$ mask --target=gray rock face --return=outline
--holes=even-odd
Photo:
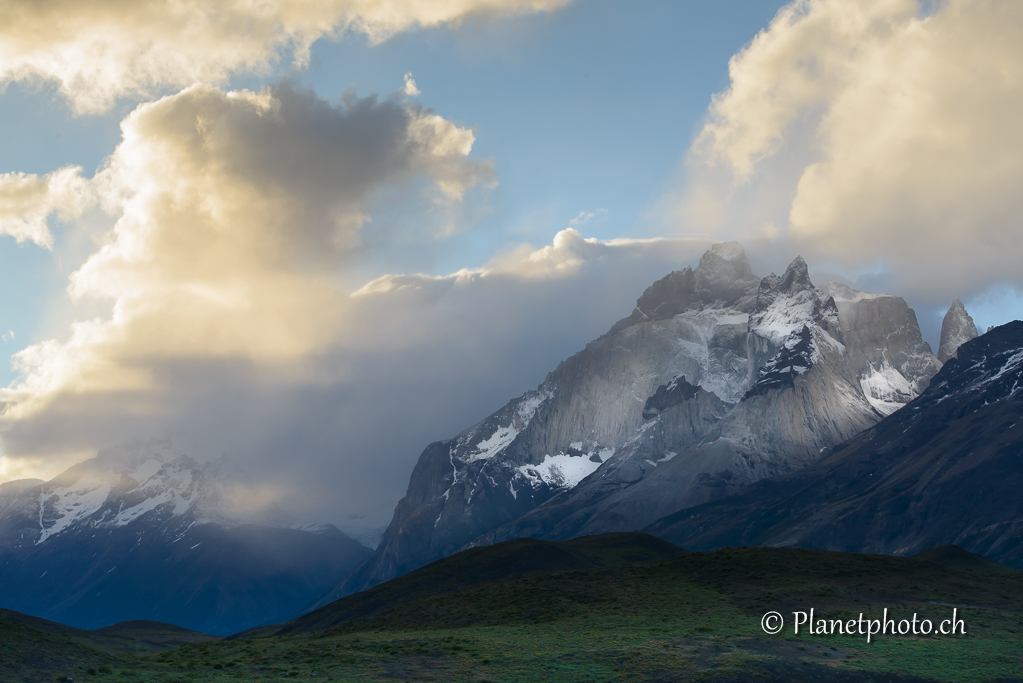
[[[964,305],[959,299],[955,299],[943,319],[938,354],[938,359],[941,363],[945,363],[950,359],[955,357],[959,347],[966,342],[978,337],[978,331],[972,318],[966,310]]]
[[[837,283],[827,283],[820,289],[835,300],[842,324],[850,364],[856,373],[861,389],[874,408],[883,415],[890,414],[907,403],[922,392],[941,366],[927,342],[922,339],[915,313],[901,297],[865,293]]]
[[[740,244],[715,244],[695,267],[669,274],[646,289],[632,314],[549,374],[542,384],[452,440],[431,444],[423,453],[376,553],[318,604],[373,586],[466,547],[523,536],[560,540],[579,535],[638,529],[678,509],[723,497],[754,481],[805,467],[827,449],[879,421],[889,407],[912,399],[940,366],[921,338],[914,314],[901,299],[843,291],[838,284],[815,289],[803,259],[797,257],[781,276],[755,277]]]

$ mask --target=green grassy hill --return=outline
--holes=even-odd
[[[964,556],[946,549],[926,559],[779,548],[728,549],[687,555],[663,546],[633,555],[647,540],[616,535],[542,546],[520,541],[464,553],[378,588],[374,598],[353,596],[307,617],[333,622],[325,629],[300,631],[289,623],[290,633],[188,644],[161,654],[117,656],[73,650],[52,671],[83,681],[217,681],[282,679],[308,681],[815,681],[1023,681],[1023,572],[961,562]],[[813,609],[818,618],[880,617],[884,607],[899,620],[917,615],[936,622],[950,617],[954,608],[966,625],[965,636],[875,636],[868,645],[865,636],[793,634],[792,612]],[[773,637],[761,629],[761,616],[772,609],[786,616],[785,630]],[[595,565],[564,569],[562,562],[577,562],[586,557]],[[487,571],[502,572],[512,576],[480,581]],[[553,571],[537,570],[541,562],[552,562]],[[99,673],[100,659],[111,673]],[[25,680],[5,674],[4,680]]]
[[[259,629],[260,634],[275,633],[279,635],[322,630],[340,623],[373,615],[401,604],[459,590],[491,581],[529,574],[562,572],[672,559],[689,552],[653,536],[642,533],[614,533],[593,537],[585,537],[564,542],[552,542],[526,538],[468,550],[438,561],[366,591],[343,598],[277,628]]]

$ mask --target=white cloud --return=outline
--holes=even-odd
[[[973,294],[998,281],[1023,283],[1016,252],[1023,239],[1023,192],[1023,129],[1018,122],[1023,103],[1023,4],[996,0],[948,0],[926,14],[916,0],[873,0],[853,3],[836,0],[799,0],[782,9],[771,24],[729,62],[731,86],[713,99],[707,123],[691,150],[687,193],[683,214],[689,220],[722,225],[734,235],[786,241],[785,252],[799,251],[815,262],[850,271],[877,264],[892,272],[889,288],[907,295],[945,299]]]
[[[166,87],[181,87],[195,82],[222,83],[234,72],[267,72],[284,53],[291,52],[296,63],[302,66],[309,58],[310,46],[321,37],[335,38],[348,31],[364,33],[376,44],[401,31],[459,22],[469,15],[487,15],[554,10],[570,0],[314,0],[181,0],[173,3],[160,0],[53,0],[46,2],[11,0],[0,9],[0,82],[38,77],[55,80],[80,114],[105,111],[119,96],[149,96]]]
[[[418,88],[414,79],[412,76],[411,72],[404,74],[404,84],[403,91],[407,96],[414,97],[420,96],[421,92]]]
[[[607,209],[601,208],[594,211],[581,210],[574,218],[569,221],[569,225],[573,227],[579,227],[585,225],[595,219],[602,219],[607,217],[608,213]]]
[[[53,247],[53,237],[47,223],[48,216],[56,212],[61,219],[68,220],[79,217],[92,200],[87,182],[81,176],[81,167],[67,167],[42,177],[33,174],[13,173],[0,174],[0,233],[14,237],[19,243],[28,240],[48,249]]]

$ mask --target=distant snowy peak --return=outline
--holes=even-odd
[[[214,523],[226,527],[236,526],[244,521],[265,521],[261,519],[244,519],[233,511],[230,502],[234,488],[245,481],[225,457],[202,463],[166,441],[149,440],[102,450],[97,457],[75,465],[48,482],[35,480],[8,483],[0,492],[0,527],[14,525],[20,528],[20,537],[37,545],[72,529],[119,527],[141,522],[163,524],[176,518],[197,524]]]
[[[937,357],[943,363],[956,356],[958,348],[963,344],[979,336],[978,331],[972,318],[966,310],[962,302],[957,298],[953,302],[945,316],[942,323],[940,341]]]

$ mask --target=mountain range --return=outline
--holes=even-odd
[[[794,546],[847,551],[907,555],[937,546],[955,545],[1012,567],[1023,568],[1023,403],[1023,322],[1014,320],[962,345],[932,380],[929,388],[904,408],[826,454],[818,463],[796,473],[759,482],[737,496],[679,511],[650,526],[651,533],[693,549],[748,545]]]
[[[369,549],[329,525],[306,529],[290,528],[270,514],[239,513],[231,498],[237,498],[236,488],[244,479],[225,458],[202,463],[168,441],[153,440],[107,449],[49,481],[23,480],[0,484],[0,603],[5,607],[87,630],[131,619],[160,621],[211,634],[227,634],[261,624],[278,622],[298,614],[371,553]]]
[[[714,244],[695,267],[673,272],[651,285],[640,297],[633,312],[550,373],[542,384],[451,439],[430,444],[422,453],[391,522],[374,554],[319,602],[319,606],[380,583],[462,549],[520,537],[560,540],[591,534],[642,529],[675,512],[737,494],[756,482],[805,470],[830,449],[862,433],[920,396],[943,365],[922,337],[914,311],[900,297],[862,292],[840,283],[812,284],[805,261],[797,256],[781,275],[755,276],[739,243]],[[941,347],[951,354],[977,331],[959,302],[947,314]]]

